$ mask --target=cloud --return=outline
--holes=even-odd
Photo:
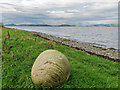
[[[97,0],[90,0],[92,1],[86,0],[1,0],[0,3],[0,11],[2,8],[2,19],[4,23],[42,23],[51,24],[55,24],[59,23],[60,24],[64,23],[69,24],[89,24],[102,23],[106,23],[113,24],[117,22],[118,8],[118,0],[103,0],[105,1]]]
[[[118,24],[117,20],[100,20],[98,21],[84,21],[83,24],[112,24],[110,23]]]
[[[73,17],[74,13],[72,12],[60,11],[46,11],[49,13],[47,15],[53,18],[69,18]]]

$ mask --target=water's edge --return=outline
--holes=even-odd
[[[108,48],[108,49],[105,48],[92,45],[91,45],[88,43],[81,42],[75,41],[68,39],[63,38],[50,35],[47,35],[49,34],[39,32],[31,31],[22,30],[22,31],[29,32],[30,32],[32,36],[40,37],[46,39],[47,40],[51,40],[57,43],[59,43],[63,45],[65,45],[69,47],[74,48],[78,50],[80,50],[89,54],[96,55],[107,59],[111,60],[115,62],[120,62],[119,55],[119,53],[117,49],[112,49]],[[16,30],[21,30],[19,29],[18,29]]]
[[[62,43],[60,44],[65,45],[69,47],[74,48],[78,50],[80,50],[88,53],[89,54],[95,55],[108,59],[116,62],[120,62],[120,60],[118,56],[119,53],[118,50],[112,49],[106,49],[101,47],[97,47],[89,44],[87,43],[79,42],[67,39],[54,36],[46,34],[46,33],[37,32],[31,31],[27,31],[25,32],[30,32],[32,36],[33,35],[34,36],[43,38],[47,40],[51,40],[57,43]]]
[[[98,47],[102,47],[108,49],[106,48],[111,48],[118,49],[118,32],[117,28],[109,27],[91,27],[93,28],[89,27],[73,27],[75,28],[71,27],[34,27],[22,26],[18,27],[17,27],[14,26],[9,28],[13,28],[27,31],[31,31],[45,33],[49,35],[50,35],[54,36],[68,39],[76,41],[85,43],[89,43],[90,44]]]

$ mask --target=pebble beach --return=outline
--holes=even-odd
[[[69,47],[74,48],[78,50],[80,50],[84,52],[88,52],[86,53],[95,55],[111,60],[116,62],[120,62],[119,55],[119,53],[117,49],[113,49],[109,48],[107,49],[105,48],[92,45],[88,44],[90,43],[85,43],[71,40],[67,39],[54,36],[50,35],[44,33],[36,32],[31,31],[31,35],[44,38],[44,39],[51,40],[57,43],[62,43],[60,44],[65,45]]]

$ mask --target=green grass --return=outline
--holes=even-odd
[[[1,56],[2,48],[2,27],[0,27],[0,90],[2,87],[2,54]]]
[[[70,63],[71,67],[71,74],[68,81],[56,87],[59,88],[118,88],[118,63],[99,57],[98,57],[94,55],[90,55],[72,48],[70,48],[66,46],[61,45],[61,44],[50,41],[37,37],[33,36],[28,32],[27,32],[20,30],[4,28],[2,30],[2,42],[3,46],[2,61],[2,87],[5,88],[40,88],[40,87],[33,84],[31,80],[31,69],[34,62],[38,55],[42,52],[48,49],[54,49],[59,51],[63,53],[68,59]]]

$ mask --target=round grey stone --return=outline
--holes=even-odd
[[[60,52],[56,50],[47,50],[43,52],[37,57],[37,58],[34,63],[31,71],[31,78],[34,84],[41,86],[50,86],[48,87],[56,86],[62,83],[67,80],[68,80],[68,79],[70,75],[70,65],[68,60],[65,55],[64,55]]]

